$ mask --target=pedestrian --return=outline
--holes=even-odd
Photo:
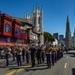
[[[16,51],[15,48],[12,49],[13,61],[17,60],[15,59],[16,55]]]
[[[55,49],[54,57],[54,61],[56,64],[57,60],[57,53]]]
[[[22,53],[22,48],[19,46],[18,45],[17,52],[17,62],[18,66],[21,66],[22,64],[22,59],[21,61]]]
[[[6,62],[6,66],[10,65],[9,64],[9,60],[11,49],[8,45],[5,49],[5,54]]]
[[[47,46],[45,50],[46,54],[47,66],[47,68],[51,68],[51,53],[50,55],[51,51],[51,46]]]
[[[52,57],[51,61],[52,59],[52,65],[54,66],[55,57],[54,59],[55,55],[54,57],[55,54],[55,51],[53,49],[51,52]]]
[[[26,48],[26,62],[29,63],[29,48],[30,47]]]
[[[36,52],[34,45],[35,44],[33,44],[30,49],[31,53],[31,59],[32,67],[36,66],[35,65],[35,50]]]
[[[61,59],[60,58],[60,51],[58,47],[57,52],[57,60]]]
[[[41,64],[41,49],[39,45],[38,48],[38,49],[36,53],[38,64]]]
[[[42,59],[42,63],[44,63],[45,59],[45,48],[42,47],[41,50]]]
[[[22,56],[24,62],[25,60],[25,48],[23,46],[22,51]]]

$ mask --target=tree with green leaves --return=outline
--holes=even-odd
[[[44,32],[44,43],[47,41],[53,43],[51,42],[55,41],[54,35],[53,37],[49,32]]]

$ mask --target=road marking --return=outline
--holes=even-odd
[[[68,56],[67,57],[68,59]]]
[[[26,66],[25,66],[19,69],[14,70],[4,75],[14,75],[14,74],[23,70],[26,68],[28,68],[32,66],[30,65]],[[34,62],[37,63],[37,61]]]
[[[66,62],[64,68],[66,68],[67,67],[67,63]]]
[[[22,68],[12,71],[4,75],[14,75],[14,74],[23,70],[26,68],[31,67],[31,65],[27,65],[29,66],[25,66]]]

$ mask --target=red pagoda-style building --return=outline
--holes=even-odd
[[[21,29],[21,22],[19,20],[13,19],[12,18],[12,17],[4,13],[1,13],[0,11],[0,45],[8,45],[13,46],[18,43],[20,46],[26,46],[27,44],[26,42],[25,45],[22,41],[29,39],[26,37],[28,37],[27,34],[28,34],[27,31]]]

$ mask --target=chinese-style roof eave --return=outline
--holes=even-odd
[[[12,21],[12,17],[4,13],[0,15],[4,16],[2,17],[6,17],[4,18],[9,20]]]
[[[18,20],[14,19],[13,21],[17,24],[21,26],[23,24]]]
[[[33,25],[29,23],[25,22],[21,22],[22,24],[22,26],[29,25],[27,26],[33,27]]]
[[[32,23],[31,19],[27,19],[23,18],[15,17],[12,16],[12,19],[16,19],[22,21],[20,22],[25,22],[31,24],[32,24]]]

